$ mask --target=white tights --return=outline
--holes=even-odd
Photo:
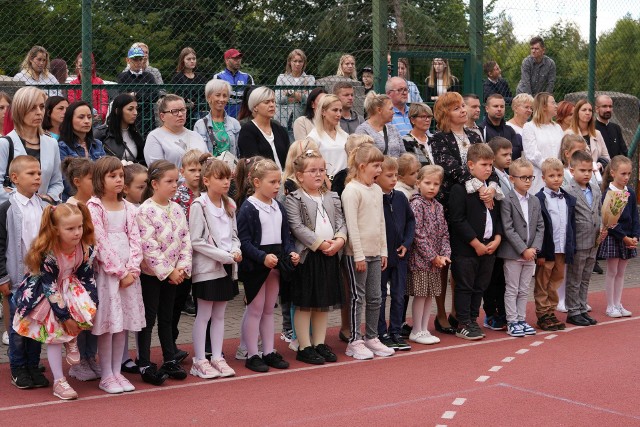
[[[126,331],[112,334],[106,333],[98,336],[98,346],[99,362],[102,372],[102,378],[106,378],[120,373],[121,369],[122,357],[123,352],[127,335]]]
[[[263,284],[260,290],[254,299],[247,306],[241,330],[243,339],[247,346],[248,356],[251,357],[258,354],[258,334],[262,337],[264,355],[274,352],[274,308],[279,292],[279,272],[273,268]]]
[[[419,332],[428,330],[428,325],[431,312],[432,300],[434,299],[431,297],[424,297],[414,296],[412,304],[412,316],[413,324],[412,333],[416,334]]]
[[[624,260],[619,258],[611,258],[607,260],[607,268],[605,282],[605,290],[607,301],[607,308],[617,307],[621,306],[621,299],[624,283],[624,275],[628,260]]]
[[[212,356],[212,360],[220,359],[222,356],[222,346],[224,338],[224,318],[227,301],[208,301],[201,299],[197,299],[198,308],[196,318],[193,327],[192,335],[196,362],[205,358],[205,348],[207,324],[211,319],[210,335]]]
[[[57,344],[47,344],[47,357],[53,376],[54,382],[64,377],[63,369],[62,364],[62,353],[63,343]]]

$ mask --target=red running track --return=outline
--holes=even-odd
[[[343,355],[344,344],[329,341],[339,355],[339,363],[315,367],[296,362],[293,353],[279,340],[280,350],[291,363],[291,369],[255,375],[229,356],[229,363],[238,373],[237,377],[221,380],[202,380],[190,376],[186,381],[168,381],[161,387],[147,386],[136,375],[130,376],[138,390],[124,395],[108,395],[97,389],[97,382],[70,382],[82,397],[77,401],[63,402],[52,396],[51,388],[20,391],[9,384],[8,364],[0,365],[0,417],[3,425],[41,425],[45,419],[50,425],[81,426],[93,421],[97,425],[183,425],[187,424],[264,425],[347,425],[352,426],[391,425],[450,426],[497,425],[540,426],[560,425],[573,426],[596,425],[640,426],[640,411],[638,393],[640,342],[638,316],[617,320],[604,317],[604,293],[593,293],[589,301],[594,308],[592,315],[600,321],[600,325],[551,333],[540,333],[534,337],[512,338],[501,332],[487,331],[487,339],[473,343],[449,336],[442,337],[442,343],[435,346],[413,345],[412,351],[370,361],[355,361]],[[640,315],[640,288],[624,290],[625,307]],[[230,356],[235,353],[238,340],[226,340],[224,350]]]

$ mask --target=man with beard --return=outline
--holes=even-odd
[[[493,138],[497,136],[503,137],[509,140],[512,145],[512,161],[520,157],[523,149],[521,136],[517,134],[513,128],[506,125],[504,118],[505,112],[505,101],[502,95],[495,93],[488,97],[485,106],[486,116],[479,126],[481,130],[484,141],[488,142]]]
[[[611,159],[612,158],[617,155],[623,155],[628,158],[628,153],[627,146],[623,138],[621,129],[619,125],[610,121],[613,109],[613,101],[608,95],[600,95],[595,99],[596,119],[596,129],[601,133],[606,145],[608,151]]]

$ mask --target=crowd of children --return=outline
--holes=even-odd
[[[12,384],[21,389],[50,385],[39,366],[41,345],[46,343],[54,395],[64,400],[78,398],[63,372],[63,346],[71,377],[84,381],[99,378],[99,388],[111,394],[135,391],[135,385],[121,373],[139,373],[143,381],[160,386],[168,378],[183,380],[188,375],[181,365],[189,354],[176,346],[180,308],[191,291],[197,308],[192,337],[194,351],[190,374],[205,379],[235,375],[222,353],[226,307],[243,285],[246,307],[241,328],[241,344],[236,355],[248,369],[259,372],[290,367],[274,346],[274,310],[279,294],[290,309],[296,359],[312,365],[338,361],[335,351],[325,343],[329,310],[346,307],[340,335],[348,341],[345,354],[356,359],[391,356],[416,344],[431,345],[441,341],[428,330],[433,298],[442,294],[442,273],[450,266],[455,288],[454,300],[456,328],[450,331],[462,339],[477,340],[486,336],[477,321],[484,298],[485,326],[518,337],[537,333],[527,321],[526,306],[533,275],[536,325],[547,332],[567,327],[556,315],[560,286],[565,285],[566,322],[578,326],[594,325],[587,302],[589,279],[597,256],[607,260],[606,292],[608,317],[631,316],[621,303],[624,273],[629,258],[635,257],[640,231],[635,194],[628,186],[632,163],[622,155],[614,157],[598,181],[582,139],[565,135],[559,157],[544,160],[541,167],[544,186],[536,195],[528,193],[534,178],[533,165],[523,157],[511,162],[511,142],[498,136],[487,144],[471,144],[466,154],[466,166],[473,178],[485,183],[494,170],[505,198],[498,203],[481,199],[480,193],[459,184],[451,184],[447,209],[436,199],[446,175],[441,165],[422,166],[411,153],[397,159],[383,155],[368,136],[352,135],[347,142],[348,166],[329,181],[326,163],[312,140],[292,143],[283,174],[275,162],[262,158],[241,159],[235,171],[222,161],[194,150],[185,153],[180,167],[160,159],[146,168],[108,156],[94,162],[80,158],[66,159],[62,167],[74,195],[64,204],[50,205],[37,194],[41,179],[38,160],[26,154],[15,157],[8,173],[15,189],[0,207],[0,292],[10,300],[11,327],[9,349]],[[615,226],[602,228],[601,206],[608,191],[627,192],[629,201]],[[162,365],[151,362],[151,338],[155,322],[162,351]],[[128,346],[129,331],[136,335],[136,356],[131,358]],[[411,302],[413,326],[406,326],[406,311]],[[390,296],[389,319],[385,314],[387,292]],[[237,198],[228,196],[233,185]]]

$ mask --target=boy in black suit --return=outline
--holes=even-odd
[[[476,321],[479,314],[483,293],[489,285],[495,260],[495,253],[501,241],[502,229],[499,207],[495,201],[488,206],[481,200],[478,192],[469,194],[464,185],[456,184],[451,189],[449,201],[450,237],[452,252],[452,274],[456,284],[455,289],[454,302],[459,323],[456,333],[458,337],[469,340],[478,340],[485,337]],[[492,172],[494,154],[487,144],[475,144],[468,148],[467,165],[472,176],[485,184]]]

